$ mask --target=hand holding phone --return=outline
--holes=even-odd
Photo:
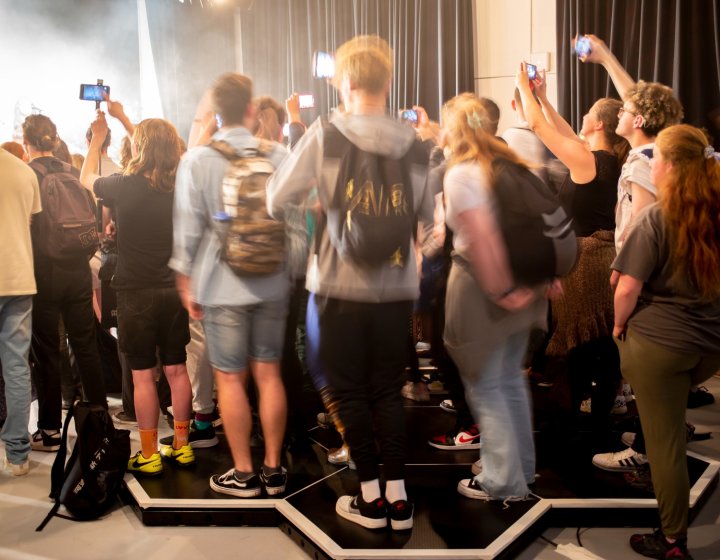
[[[106,97],[109,97],[110,87],[105,85],[91,84],[80,84],[80,93],[79,98],[82,100],[98,102],[104,101]]]
[[[574,51],[577,56],[582,59],[586,58],[592,51],[591,44],[589,38],[581,34],[578,34],[575,41],[575,46]]]

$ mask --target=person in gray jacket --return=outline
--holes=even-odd
[[[393,530],[412,529],[414,508],[405,490],[405,424],[401,389],[403,385],[408,319],[419,290],[412,228],[408,228],[404,257],[398,261],[386,260],[376,266],[363,265],[341,253],[328,232],[345,218],[344,210],[333,203],[338,187],[350,192],[354,186],[339,173],[345,158],[332,155],[338,142],[351,143],[358,151],[375,154],[382,160],[399,162],[411,190],[405,192],[409,215],[429,223],[433,216],[433,198],[426,185],[428,153],[415,138],[415,130],[389,116],[386,105],[392,72],[392,56],[388,43],[376,36],[358,36],[343,44],[336,53],[336,73],[333,80],[344,105],[344,112],[334,112],[329,122],[320,119],[311,125],[302,139],[268,182],[268,209],[271,215],[280,216],[286,204],[303,198],[313,183],[317,184],[320,213],[319,239],[314,242],[315,252],[309,258],[306,287],[316,296],[320,325],[320,358],[328,373],[333,395],[339,402],[340,417],[346,427],[346,439],[357,467],[361,490],[357,496],[340,496],[336,505],[337,515],[372,530],[386,527],[389,519]],[[383,493],[379,485],[379,461],[384,464],[386,486]],[[380,444],[380,454],[376,450],[376,439]]]

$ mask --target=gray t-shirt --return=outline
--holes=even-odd
[[[720,354],[720,297],[710,301],[703,300],[687,278],[673,277],[675,266],[671,259],[672,240],[658,204],[648,206],[638,217],[635,224],[611,268],[645,282],[636,307],[628,323],[638,334],[659,344],[682,353]]]

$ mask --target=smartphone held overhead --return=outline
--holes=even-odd
[[[589,38],[581,34],[578,34],[575,43],[575,53],[579,58],[587,57],[591,52],[591,46]]]
[[[316,51],[313,56],[313,75],[315,78],[330,79],[334,77],[335,69],[335,64],[334,57],[331,53],[320,51]]]
[[[110,90],[109,86],[98,84],[81,84],[79,98],[82,100],[98,102],[104,101],[109,96]]]
[[[299,104],[300,109],[312,108],[315,106],[315,102],[313,94],[300,94],[298,98]]]
[[[418,114],[416,110],[412,109],[406,109],[401,112],[400,116],[402,120],[414,124],[418,124]]]
[[[537,78],[537,66],[529,63],[526,63],[526,68],[528,76],[528,77],[531,82]]]

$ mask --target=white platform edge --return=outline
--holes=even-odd
[[[594,508],[602,509],[633,508],[657,508],[656,499],[541,499],[528,511],[485,549],[343,549],[303,514],[284,499],[244,499],[240,504],[238,499],[189,500],[155,499],[148,495],[134,476],[126,473],[125,482],[139,506],[143,509],[155,507],[162,508],[177,507],[179,503],[199,509],[236,509],[240,506],[244,509],[265,509],[274,508],[296,527],[310,540],[331,557],[350,560],[365,558],[380,559],[403,558],[439,559],[454,558],[460,560],[470,559],[491,560],[500,554],[545,514],[550,508],[567,509]],[[707,462],[708,466],[690,490],[690,507],[694,507],[720,471],[720,463],[688,450],[688,456]],[[338,473],[332,473],[312,485],[314,485]]]

